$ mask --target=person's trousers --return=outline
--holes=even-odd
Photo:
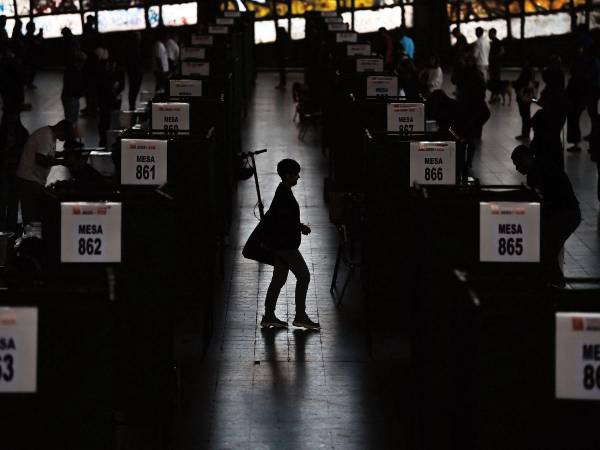
[[[64,115],[66,120],[67,120],[72,124],[77,124],[80,108],[80,101],[78,97],[72,97],[62,96],[61,99],[64,111]]]
[[[569,105],[567,111],[567,143],[577,144],[581,141],[580,118],[582,113],[586,106],[584,102],[574,101],[568,103]]]
[[[577,228],[581,222],[581,214],[580,210],[571,208],[558,211],[543,213],[542,220],[544,227],[542,233],[542,257],[544,264],[544,270],[549,281],[559,281],[563,280],[564,276],[559,264],[559,256],[560,252],[568,238]]]
[[[35,222],[41,222],[41,203],[44,187],[38,183],[33,181],[17,178],[17,187],[20,203],[22,219],[22,223],[23,225]]]
[[[272,279],[267,291],[265,302],[265,312],[267,315],[274,314],[278,297],[281,289],[286,282],[289,271],[293,273],[296,278],[295,301],[296,316],[301,316],[305,314],[306,306],[306,296],[310,280],[310,273],[306,264],[299,250],[278,250],[274,251],[275,255],[274,269]]]
[[[531,102],[524,102],[518,101],[518,108],[521,119],[522,124],[521,133],[522,136],[529,138],[531,129]]]
[[[128,75],[129,86],[128,95],[129,110],[135,110],[137,98],[139,93],[142,81],[143,76],[142,72],[130,71],[129,70]]]
[[[155,92],[164,92],[166,91],[167,77],[167,73],[165,73],[156,71],[154,72],[155,76]]]

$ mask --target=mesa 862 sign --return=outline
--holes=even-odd
[[[448,142],[410,142],[410,183],[411,187],[415,182],[426,185],[436,184],[441,185],[456,184],[456,146],[455,142],[450,141]]]
[[[122,204],[115,202],[62,202],[61,207],[61,262],[66,263],[121,263],[121,230]]]
[[[515,262],[534,263],[540,261],[540,203],[534,202],[480,202],[480,262]]]

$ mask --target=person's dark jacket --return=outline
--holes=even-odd
[[[579,203],[574,193],[571,182],[563,169],[552,161],[540,159],[536,158],[533,166],[527,176],[527,185],[539,191],[542,196],[544,206],[547,210],[558,211],[570,211],[579,209]]]
[[[265,217],[267,221],[263,238],[266,246],[274,250],[290,250],[299,248],[301,240],[300,211],[299,206],[290,188],[286,187],[283,183],[280,183],[276,190],[272,203]]]
[[[84,95],[85,88],[85,84],[82,65],[74,62],[66,65],[63,77],[63,84],[62,97],[70,97],[79,98]]]

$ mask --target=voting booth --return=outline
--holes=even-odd
[[[428,376],[436,382],[421,391],[428,395],[420,398],[422,426],[420,448],[512,448],[519,449],[542,448],[555,450],[567,448],[588,449],[596,448],[600,441],[596,433],[590,432],[599,413],[600,406],[595,374],[597,366],[596,348],[599,342],[597,325],[599,284],[597,279],[568,279],[566,289],[557,289],[534,283],[526,277],[480,275],[474,272],[456,272],[453,285],[446,295],[448,305],[452,310],[447,333],[436,349],[437,369]]]

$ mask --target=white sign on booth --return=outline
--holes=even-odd
[[[189,103],[152,103],[152,130],[179,131],[190,131],[190,107]]]
[[[224,35],[229,33],[229,29],[228,26],[222,25],[212,25],[208,27],[208,30],[209,34],[220,34]]]
[[[342,43],[346,42],[351,43],[356,43],[358,39],[358,37],[357,33],[353,32],[337,32],[336,35],[336,43]]]
[[[366,80],[367,86],[366,93],[368,97],[389,96],[398,96],[398,81],[397,77],[393,76],[368,76]]]
[[[216,24],[219,25],[234,25],[234,18],[226,17],[222,18],[216,18]]]
[[[0,307],[0,393],[35,393],[37,389],[37,352],[38,330],[38,309],[33,307]]]
[[[202,97],[202,80],[170,80],[169,94],[173,97]]]
[[[600,313],[557,312],[556,317],[556,340],[555,393],[557,399],[592,400],[600,400]]]
[[[356,60],[356,72],[382,72],[384,68],[383,59],[379,58],[360,58]]]
[[[61,207],[61,262],[68,263],[121,263],[121,222],[122,210],[121,203],[115,202],[62,202]]]
[[[214,40],[213,36],[209,35],[197,35],[195,33],[192,37],[191,41],[192,45],[199,45],[212,46],[214,42]]]
[[[126,185],[161,185],[167,182],[167,140],[128,139],[121,140],[121,184]]]
[[[415,133],[424,132],[425,130],[425,107],[423,103],[389,103],[387,106],[387,132]]]
[[[183,47],[181,50],[181,54],[180,56],[182,61],[189,59],[201,59],[199,60],[205,59],[206,55],[206,48],[188,47]]]
[[[183,61],[181,64],[181,71],[183,76],[201,76],[208,77],[210,74],[210,62],[206,61]]]
[[[241,17],[241,12],[239,11],[226,11],[222,14],[224,14],[224,17],[233,18],[237,18]]]
[[[348,45],[347,46],[347,56],[370,56],[371,54],[371,48],[370,44],[350,44]]]
[[[534,202],[480,202],[480,262],[540,262],[540,203]]]
[[[329,24],[334,23],[341,23],[343,22],[343,18],[341,17],[334,16],[330,17],[327,17],[324,19],[325,23]]]
[[[410,142],[410,187],[416,182],[425,185],[449,185],[456,184],[456,147],[455,142],[450,141],[446,142]]]
[[[328,31],[336,31],[334,32],[344,31],[348,30],[348,24],[343,22],[338,22],[340,23],[332,23],[328,24]]]

